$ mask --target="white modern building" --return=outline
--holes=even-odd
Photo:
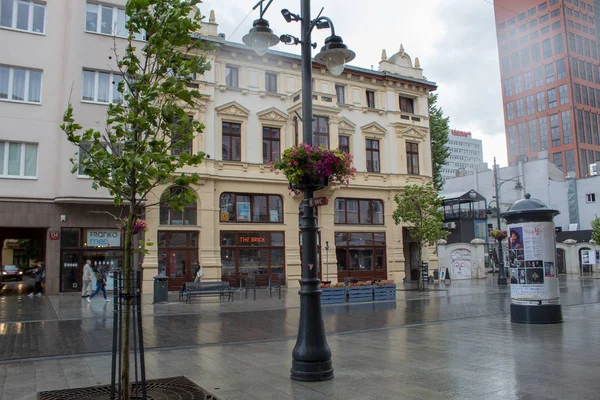
[[[450,179],[462,175],[472,175],[483,161],[482,141],[478,139],[473,139],[471,132],[462,131],[452,129],[450,133],[448,142],[446,146],[450,153],[446,164],[442,169],[441,173],[444,180]]]
[[[557,227],[564,231],[578,231],[591,229],[591,222],[596,216],[600,216],[600,176],[595,176],[582,179],[572,179],[553,163],[548,160],[548,155],[545,150],[538,154],[538,160],[526,162],[518,162],[517,165],[499,168],[499,185],[500,209],[503,213],[516,201],[523,198],[526,193],[560,211],[560,215],[556,216],[554,220]],[[497,205],[495,198],[494,171],[488,167],[487,163],[482,163],[473,175],[453,178],[445,182],[442,194],[463,191],[474,190],[486,198],[490,209],[495,209]],[[496,215],[494,211],[488,219],[488,226],[491,230],[496,228]]]

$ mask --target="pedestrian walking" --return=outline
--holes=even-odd
[[[196,261],[194,262],[195,266],[195,277],[194,282],[200,282],[202,277],[204,276],[204,272],[203,269],[198,261]]]
[[[42,295],[42,283],[45,279],[45,275],[46,275],[44,266],[43,262],[39,262],[34,272],[34,285],[33,292],[27,296],[31,298],[35,296],[40,298]]]
[[[86,263],[83,268],[83,279],[82,297],[87,297],[91,294],[92,290],[93,278],[94,273],[92,268],[91,261],[92,260],[87,260]]]
[[[106,277],[104,272],[102,268],[100,267],[93,267],[93,272],[95,273],[96,279],[96,289],[87,299],[87,301],[91,303],[91,299],[102,290],[105,302],[107,302],[110,300],[107,298],[105,286],[106,286]]]

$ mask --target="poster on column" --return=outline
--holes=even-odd
[[[508,235],[511,294],[512,302],[516,304],[551,304],[558,303],[559,294],[555,268],[555,259],[554,224],[550,222],[535,222],[510,226]]]

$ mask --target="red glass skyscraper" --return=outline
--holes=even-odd
[[[600,1],[560,0],[495,0],[495,13],[503,96],[508,158],[510,164],[525,156],[530,160],[535,159],[541,150],[548,150],[550,160],[566,172],[574,171],[577,177],[589,176],[589,164],[600,161],[600,81],[597,19],[595,3]]]

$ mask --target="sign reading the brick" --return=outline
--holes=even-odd
[[[309,199],[309,204],[311,207],[315,207],[324,206],[328,204],[328,198],[326,197],[320,197],[316,198],[313,198]]]

